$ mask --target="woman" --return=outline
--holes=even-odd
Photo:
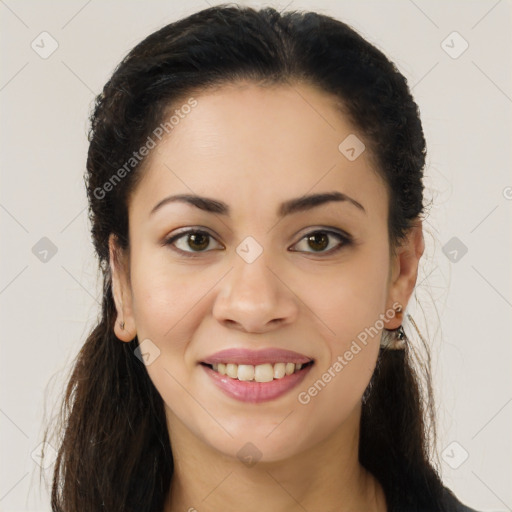
[[[119,65],[97,99],[92,117],[86,179],[93,239],[103,274],[104,292],[101,318],[80,352],[66,392],[64,430],[54,474],[51,505],[55,511],[105,510],[110,511],[330,510],[343,511],[470,511],[444,486],[429,457],[430,443],[426,420],[435,418],[427,367],[423,390],[413,364],[414,351],[402,326],[424,248],[422,228],[425,143],[418,111],[405,79],[381,52],[340,21],[317,14],[223,6],[206,9],[156,31],[135,47]]]

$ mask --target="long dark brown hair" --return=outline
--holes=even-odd
[[[150,380],[144,364],[133,354],[138,345],[137,336],[129,343],[119,342],[114,333],[116,311],[113,299],[108,240],[110,234],[115,234],[123,251],[129,247],[127,201],[141,177],[144,159],[115,182],[111,180],[139,149],[185,97],[230,83],[249,80],[263,85],[310,83],[337,97],[345,113],[362,136],[389,191],[388,237],[391,250],[399,246],[416,219],[424,214],[422,179],[426,150],[418,108],[411,95],[405,78],[387,57],[347,25],[333,18],[312,12],[289,11],[281,13],[272,8],[256,9],[227,4],[203,10],[166,26],[148,36],[127,54],[97,97],[90,120],[89,147],[85,177],[93,243],[98,256],[103,288],[101,315],[75,359],[55,429],[57,452],[51,494],[52,511],[67,512],[162,512],[173,473],[173,461],[162,398]],[[422,362],[409,345],[405,350],[394,351],[381,348],[374,373],[364,396],[360,429],[359,462],[383,484],[389,511],[442,511],[443,484],[430,456],[435,452],[435,419],[429,360]]]

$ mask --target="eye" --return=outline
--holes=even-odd
[[[309,247],[313,247],[314,251],[302,251],[294,249],[292,252],[306,252],[324,254],[331,254],[337,252],[346,246],[352,244],[352,236],[340,233],[330,230],[323,229],[313,231],[306,234],[295,246],[305,240]],[[162,245],[169,245],[174,247],[174,250],[185,256],[190,257],[198,256],[201,252],[211,252],[207,249],[210,245],[210,241],[214,238],[208,232],[196,229],[190,229],[172,236],[164,241]],[[328,250],[324,250],[331,245],[330,238],[338,239],[338,244]],[[177,241],[182,243],[182,248],[178,247]]]
[[[177,252],[181,253],[186,256],[197,256],[193,253],[210,252],[205,250],[210,244],[210,239],[213,239],[212,235],[205,231],[194,229],[189,229],[173,236],[166,240],[165,239],[164,245],[171,245],[176,247]],[[174,243],[182,240],[180,239],[186,239],[182,245],[181,249]],[[186,247],[194,249],[191,251],[186,249],[188,248]]]
[[[299,243],[305,240],[308,245],[316,250],[312,251],[304,251],[306,252],[319,253],[323,254],[326,253],[331,254],[339,251],[345,246],[352,244],[352,239],[348,234],[344,234],[329,230],[323,230],[318,230],[307,233],[301,240]],[[325,249],[329,247],[330,243],[329,238],[336,238],[339,242],[337,246],[326,251]]]

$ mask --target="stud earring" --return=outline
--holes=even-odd
[[[401,350],[405,349],[406,343],[408,341],[403,328],[402,324],[397,328],[392,330],[384,329],[382,335],[380,347],[392,350]],[[397,306],[399,307],[395,310],[398,316],[402,311],[402,306]]]

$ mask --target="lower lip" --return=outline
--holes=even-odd
[[[217,372],[202,363],[201,365],[206,372],[213,381],[224,393],[233,398],[244,402],[257,403],[269,401],[277,398],[283,395],[299,384],[305,377],[313,365],[310,364],[297,372],[282,378],[263,383],[251,381],[240,381],[221,374]]]

